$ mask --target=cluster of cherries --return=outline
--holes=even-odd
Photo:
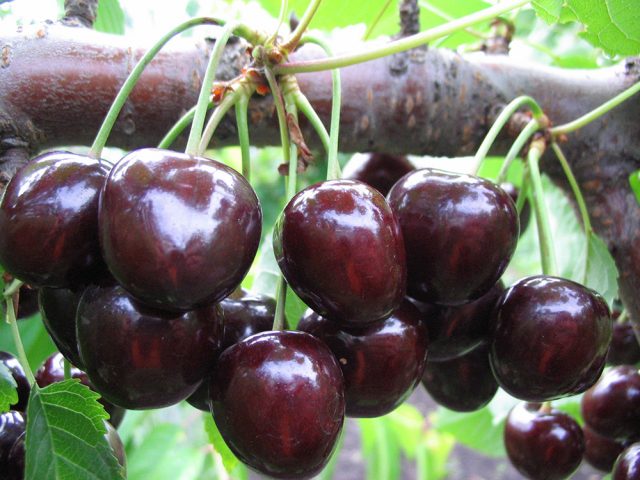
[[[440,403],[465,412],[486,405],[500,386],[516,397],[531,402],[542,402],[586,391],[601,376],[613,329],[608,306],[598,294],[570,280],[542,275],[526,278],[506,289],[499,281],[515,250],[520,230],[518,212],[508,191],[484,179],[432,169],[416,170],[403,159],[399,171],[388,158],[374,156],[348,178],[315,184],[294,195],[275,224],[273,242],[275,256],[289,286],[310,308],[295,331],[273,331],[274,301],[237,291],[256,254],[261,233],[261,208],[253,189],[239,173],[213,160],[157,149],[133,150],[115,164],[65,152],[48,153],[34,159],[12,178],[0,203],[0,265],[17,278],[39,289],[39,304],[47,330],[63,355],[86,373],[89,382],[107,402],[125,409],[160,408],[187,399],[195,406],[210,411],[226,443],[243,462],[259,472],[278,478],[309,478],[326,466],[346,416],[371,417],[387,414],[405,400],[421,381]],[[367,176],[373,171],[386,185]]]

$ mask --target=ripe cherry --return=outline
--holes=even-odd
[[[406,300],[389,318],[366,326],[354,328],[339,327],[337,324],[310,311],[301,319],[297,329],[312,334],[327,344],[337,359],[344,376],[345,385],[346,415],[352,417],[375,417],[387,414],[400,405],[413,391],[419,383],[423,373],[427,356],[428,335],[426,326],[421,322],[418,310]]]
[[[19,361],[11,354],[0,350],[0,363],[7,367],[17,385],[18,403],[11,405],[11,409],[22,412],[26,412],[27,404],[31,389],[30,385],[27,379],[23,368]]]
[[[342,374],[335,358],[326,345],[310,334],[294,331],[272,331],[253,335],[225,350],[218,361],[211,380],[210,389],[213,417],[226,443],[240,460],[256,471],[277,478],[308,478],[318,473],[326,464],[334,448],[344,420],[344,391]]]
[[[216,161],[158,149],[140,149],[127,154],[112,169],[100,198],[99,224],[101,244],[105,260],[112,274],[132,295],[149,305],[168,310],[189,310],[221,300],[234,290],[248,271],[257,250],[260,238],[262,216],[258,198],[246,179],[234,170]]]
[[[607,364],[612,366],[621,365],[632,365],[640,362],[640,345],[630,322],[619,323],[613,320],[613,331],[611,345],[607,357]]]
[[[583,392],[596,382],[602,371],[611,337],[611,323],[608,305],[598,293],[572,281],[555,277],[541,275],[522,279],[506,290],[499,299],[493,317],[490,350],[490,359],[493,371],[500,386],[516,398],[529,401],[545,401]]]
[[[364,154],[355,154],[346,164],[342,172],[342,177],[346,179],[357,180],[367,184],[376,189],[381,193],[386,196],[393,185],[402,177],[406,174],[416,169],[415,166],[404,156],[381,153],[368,153]]]
[[[26,422],[22,413],[15,411],[9,411],[4,413],[0,414],[0,470],[3,480],[22,480],[24,477],[24,437],[26,429]]]
[[[405,293],[406,267],[403,242],[399,226],[384,197],[373,188],[360,182],[349,180],[332,180],[313,185],[299,192],[287,205],[276,223],[273,240],[275,256],[288,283],[303,301],[319,314],[344,325],[361,325],[374,322],[387,317],[399,306]]]
[[[486,293],[500,278],[507,266],[515,250],[519,232],[517,211],[509,195],[492,182],[478,177],[456,174],[434,169],[421,169],[406,175],[395,184],[388,195],[389,203],[401,226],[406,249],[408,272],[407,288],[410,296],[422,301],[447,305],[459,305],[478,298]]]
[[[104,268],[100,255],[97,224],[98,198],[108,172],[107,164],[91,158],[66,152],[49,152],[34,158],[15,174],[9,183],[0,204],[0,262],[6,270],[21,280],[33,286],[67,287],[80,284],[90,279]]]
[[[634,443],[625,449],[618,458],[613,468],[612,476],[612,480],[636,480],[640,479],[640,443]]]
[[[594,467],[602,471],[607,472],[611,471],[617,458],[630,442],[620,441],[603,436],[594,431],[587,423],[582,427],[585,439],[585,450],[584,457],[587,462]]]

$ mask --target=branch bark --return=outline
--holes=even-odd
[[[520,94],[535,96],[555,124],[571,120],[594,108],[640,79],[637,60],[602,70],[565,70],[524,63],[509,57],[478,54],[463,56],[433,48],[411,58],[403,72],[395,71],[392,57],[342,69],[343,101],[340,150],[452,156],[473,154],[502,105]],[[143,47],[124,38],[100,34],[87,29],[71,29],[57,25],[46,25],[0,36],[0,170],[8,177],[28,155],[41,149],[73,144],[89,145],[120,85],[140,55]],[[596,231],[606,240],[618,266],[622,298],[635,322],[640,322],[640,209],[628,185],[628,175],[640,167],[640,103],[635,97],[606,116],[571,135],[563,147],[585,195]],[[128,149],[154,145],[178,118],[194,104],[210,50],[210,44],[174,41],[147,69],[123,111],[110,139],[110,145]],[[272,145],[279,139],[273,105],[267,97],[252,100],[249,115],[254,145]],[[299,84],[327,125],[331,101],[331,80],[329,72],[298,75]],[[238,41],[227,48],[219,75],[220,79],[233,78],[248,59],[243,44]],[[238,141],[233,117],[229,116],[216,133],[216,145],[234,144]],[[541,165],[561,186],[566,187],[559,167],[547,156]],[[301,123],[308,144],[319,148],[319,142],[306,123]],[[309,46],[295,54],[304,57],[320,56],[320,51]],[[505,136],[498,141],[494,152],[505,152],[511,141]]]

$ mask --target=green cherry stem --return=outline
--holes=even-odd
[[[448,22],[455,20],[455,18],[437,7],[429,2],[425,0],[421,0],[418,2],[420,7],[425,9]],[[490,36],[470,28],[465,28],[464,31],[477,38],[484,40],[488,39]]]
[[[571,188],[577,204],[581,217],[583,225],[587,247],[585,251],[584,265],[585,263],[584,273],[581,282],[586,285],[589,266],[590,257],[589,252],[589,246],[593,234],[593,230],[590,218],[586,204],[580,188],[567,159],[559,145],[555,142],[552,142],[551,146],[561,166]]]
[[[286,15],[288,8],[288,0],[281,0],[280,5],[280,10],[278,18],[278,23],[276,28],[272,35],[269,38],[266,43],[266,45],[270,45],[274,43],[278,35],[280,29],[285,20]]]
[[[189,135],[185,152],[190,155],[194,156],[202,152],[199,148],[202,136],[204,124],[212,88],[219,62],[225,47],[236,25],[234,24],[228,24],[223,29],[216,41],[209,60],[197,101],[196,108]]]
[[[550,132],[554,137],[563,134],[569,133],[577,130],[587,125],[616,107],[640,91],[640,82],[638,82],[593,110],[582,116],[568,123],[551,128]]]
[[[377,14],[373,21],[368,25],[362,40],[368,40],[376,27],[392,2],[392,0],[387,0]]]
[[[227,113],[243,95],[248,95],[244,88],[238,88],[226,94],[221,101],[216,107],[210,117],[206,125],[196,152],[201,155],[207,149],[218,126]]]
[[[163,149],[168,149],[171,145],[177,138],[191,123],[194,117],[196,107],[194,106],[183,115],[171,128],[165,135],[158,144],[158,148]],[[208,107],[211,108],[212,104],[211,102]]]
[[[474,168],[472,171],[477,175],[481,165],[500,132],[518,110],[524,106],[528,106],[531,110],[534,118],[537,119],[542,118],[543,112],[540,106],[532,97],[526,96],[520,96],[511,101],[500,113],[487,133],[476,153],[474,157]]]
[[[445,36],[473,25],[493,18],[529,3],[530,0],[511,0],[468,15],[456,20],[395,41],[359,52],[320,59],[286,63],[274,67],[274,74],[291,74],[322,71],[349,66],[373,60],[418,47],[440,37]]]
[[[286,52],[290,52],[296,49],[300,40],[307,29],[308,26],[320,5],[322,0],[311,0],[297,26],[285,43],[282,45],[282,49]]]
[[[186,30],[197,25],[219,25],[225,22],[214,18],[206,17],[198,17],[182,23],[160,38],[140,59],[128,76],[115,98],[101,126],[91,147],[88,155],[93,158],[100,158],[104,147],[111,131],[129,95],[146,67],[170,39]]]
[[[623,324],[627,322],[628,320],[628,311],[625,309],[623,309],[619,316],[616,320],[616,323],[621,324]]]
[[[251,168],[250,143],[248,120],[248,112],[249,96],[240,96],[235,106],[237,128],[238,130],[238,137],[241,150],[242,166],[242,173],[246,180],[250,182]]]
[[[555,251],[544,193],[539,166],[539,160],[545,149],[545,143],[544,139],[539,139],[532,142],[527,155],[527,162],[529,170],[529,176],[533,189],[531,197],[532,204],[535,214],[538,229],[540,253],[543,272],[546,275],[557,275],[558,269],[555,255]]]
[[[28,381],[30,385],[35,385],[35,378],[28,361],[28,358],[25,351],[17,324],[16,316],[14,308],[13,296],[5,296],[6,304],[6,319],[10,326],[19,361],[23,368]]]
[[[515,140],[506,155],[496,181],[497,184],[503,183],[506,179],[509,168],[515,159],[534,133],[539,130],[540,126],[539,122],[533,118],[525,127]]]
[[[18,292],[21,287],[24,283],[18,279],[14,279],[6,288],[3,293],[4,298],[5,297],[11,297],[16,293]]]
[[[520,192],[517,198],[516,204],[516,208],[519,214],[524,207],[527,197],[529,193],[529,184],[526,180],[529,176],[529,172],[528,165],[525,163],[522,174],[522,178]]]
[[[307,118],[319,137],[328,155],[330,148],[330,138],[329,134],[317,113],[313,108],[306,96],[298,89],[294,94],[296,105],[302,114]]]

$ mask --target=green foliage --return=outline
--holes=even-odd
[[[5,365],[0,363],[0,413],[7,412],[10,408],[10,406],[18,402],[17,385],[10,371]]]
[[[220,455],[223,464],[227,472],[232,473],[234,479],[242,480],[248,478],[248,470],[237,458],[229,448],[220,433],[211,415],[205,415],[204,426],[210,442],[216,452]]]
[[[491,6],[491,4],[483,0],[466,0],[463,2],[458,2],[447,0],[419,0],[419,5],[421,9],[420,19],[421,25],[421,30],[425,30],[446,23],[452,18],[459,18],[476,12],[482,10]],[[481,39],[467,31],[456,32],[437,44],[441,47],[454,48],[466,44],[480,43]],[[488,34],[489,26],[488,22],[484,24],[479,24],[473,27],[473,31],[482,34]]]
[[[560,19],[560,15],[562,11],[563,4],[563,0],[533,0],[532,4],[536,12],[542,19],[548,23],[555,23]]]
[[[629,182],[632,190],[635,196],[637,202],[640,204],[640,170],[638,170],[634,172],[629,176]]]
[[[96,20],[94,24],[94,29],[97,31],[114,34],[124,34],[125,30],[125,14],[120,4],[119,0],[100,0],[98,6]]]
[[[106,429],[104,421],[108,416],[97,400],[100,396],[75,380],[69,380],[53,384],[43,389],[33,388],[30,395],[27,416],[26,455],[26,480],[56,480],[66,478],[77,480],[108,480],[123,479],[124,475],[105,437]]]
[[[30,366],[35,371],[49,355],[56,351],[56,348],[43,326],[40,314],[37,314],[29,318],[17,321],[18,328],[22,339]],[[10,327],[3,319],[0,323],[0,351],[12,352],[15,356],[17,353],[13,340]]]
[[[572,278],[595,290],[601,294],[607,301],[611,305],[614,299],[618,298],[618,287],[617,282],[618,272],[613,259],[604,241],[597,234],[592,234],[589,238],[587,244],[584,248],[589,249],[582,255],[587,259],[584,261],[578,261],[574,272]]]

